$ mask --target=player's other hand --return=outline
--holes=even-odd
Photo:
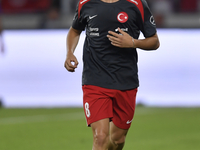
[[[124,48],[134,48],[134,44],[132,39],[133,39],[129,34],[123,31],[119,28],[118,27],[118,32],[119,30],[120,34],[118,34],[112,31],[108,31],[109,35],[107,35],[108,38],[111,42],[111,44],[117,47]]]
[[[77,69],[78,63],[78,62],[76,58],[73,53],[71,53],[69,54],[68,52],[67,57],[64,64],[65,68],[70,72],[75,72],[76,67]]]

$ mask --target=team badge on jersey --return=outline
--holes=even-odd
[[[156,25],[155,20],[153,16],[151,16],[150,19],[151,24]]]
[[[125,23],[128,19],[128,14],[125,12],[120,12],[117,16],[118,21],[122,23]]]

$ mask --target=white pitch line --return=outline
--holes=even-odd
[[[41,115],[29,116],[10,117],[8,118],[1,118],[0,121],[0,125],[13,124],[20,124],[27,123],[42,122],[53,121],[51,120],[55,121],[70,120],[75,120],[84,119],[84,113],[82,112],[77,112],[75,113],[58,114]]]

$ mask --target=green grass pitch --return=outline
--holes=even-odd
[[[90,128],[86,126],[83,110],[82,108],[61,108],[41,109],[43,108],[35,109],[8,109],[2,108],[0,111],[0,150],[90,150],[92,146],[92,132]],[[161,108],[141,107],[137,107],[136,110],[132,125],[128,133],[124,150],[200,150],[200,108]]]

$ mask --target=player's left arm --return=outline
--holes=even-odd
[[[111,42],[111,44],[117,47],[124,48],[139,48],[145,50],[155,50],[159,48],[160,44],[159,39],[157,34],[156,32],[153,36],[143,39],[134,39],[127,33],[123,31],[119,28],[118,29],[121,34],[118,34],[112,31],[109,31],[107,36],[108,38]]]
[[[157,34],[156,32],[153,36],[143,39],[133,39],[134,47],[135,48],[139,48],[145,50],[157,50],[159,48],[160,44],[159,39]]]

